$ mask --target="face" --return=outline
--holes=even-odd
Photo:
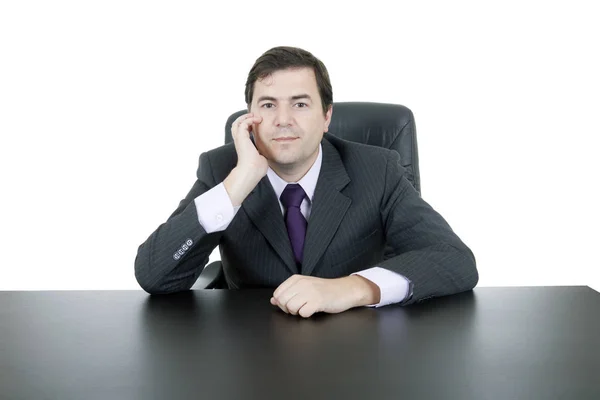
[[[324,115],[313,68],[300,68],[277,71],[263,79],[255,82],[253,97],[250,112],[262,117],[262,123],[253,126],[255,142],[260,153],[268,159],[271,166],[275,171],[284,171],[290,175],[301,171],[305,173],[316,160],[319,144],[330,123],[332,111],[331,107]]]

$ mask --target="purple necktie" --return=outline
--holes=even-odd
[[[285,218],[288,234],[296,261],[298,265],[302,265],[304,241],[307,227],[307,222],[300,210],[300,206],[306,195],[301,186],[297,184],[288,184],[280,196],[281,201],[286,210]]]

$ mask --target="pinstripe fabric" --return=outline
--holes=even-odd
[[[135,263],[135,275],[142,288],[151,293],[165,293],[191,289],[214,247],[219,246],[225,277],[230,288],[276,287],[293,274],[299,273],[327,278],[341,277],[377,265],[399,273],[413,282],[413,295],[404,304],[472,289],[479,279],[473,254],[438,213],[420,197],[406,178],[397,152],[388,149],[351,142],[326,134],[322,142],[323,162],[316,188],[306,234],[303,263],[300,272],[295,263],[284,220],[275,194],[267,177],[263,178],[243,203],[242,207],[225,231],[207,234],[199,224],[193,199],[223,181],[237,162],[234,145],[230,143],[201,155],[195,184],[176,210],[139,248]]]

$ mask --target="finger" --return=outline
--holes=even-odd
[[[235,135],[232,127],[232,136],[234,140],[242,135],[245,137],[249,137],[250,127],[254,124],[258,124],[262,121],[262,117],[251,117],[241,121],[235,130]]]
[[[284,303],[280,301],[276,298],[274,298],[275,305],[277,305],[280,309],[286,313],[290,313],[289,312],[287,308],[286,303]]]
[[[253,113],[249,113],[243,115],[239,117],[233,122],[231,126],[232,130],[237,129],[240,125],[246,121],[250,120],[254,120],[257,118],[263,118],[259,116],[255,116]]]
[[[242,120],[243,122],[243,120],[253,116],[253,114],[252,113],[248,113],[240,116],[236,119],[233,122],[231,126],[233,127],[237,127]]]
[[[283,311],[285,311],[281,306],[279,302],[276,298],[272,297],[271,296],[270,302],[271,304],[280,308],[282,308]]]
[[[286,310],[291,313],[296,314],[298,309],[302,306],[303,303],[301,303],[302,299],[306,299],[307,295],[306,287],[297,284],[291,287],[280,295],[279,298],[275,298],[275,299],[279,305],[285,307]]]
[[[307,304],[308,300],[306,297],[301,294],[298,294],[292,298],[286,303],[286,307],[289,313],[293,315],[298,315],[298,311],[306,304]]]
[[[279,307],[281,310],[287,314],[289,314],[288,310],[287,310],[286,306],[280,303],[276,300],[275,301],[275,305]]]
[[[308,318],[315,314],[317,312],[317,308],[313,305],[315,304],[307,301],[298,311],[298,315],[299,315],[304,318]]]
[[[249,131],[252,132],[257,133],[256,127],[262,123],[263,119],[263,117],[261,116],[256,116],[255,118],[254,116],[254,121],[250,127],[249,126]]]
[[[303,304],[302,297],[300,293],[295,293],[288,291],[283,295],[287,297],[283,301],[275,299],[280,307],[285,313],[296,315],[298,310]]]
[[[240,116],[231,124],[231,128],[232,134],[236,132],[241,122],[248,118],[250,118],[254,116],[254,114],[252,113],[247,113]]]
[[[290,311],[287,307],[288,302],[295,296],[300,293],[303,293],[305,288],[302,283],[306,281],[302,275],[294,275],[287,279],[276,291],[273,296],[279,305],[285,307],[286,311]]]
[[[298,292],[294,290],[293,286],[288,289],[280,294],[279,297],[272,296],[274,304],[280,307],[284,312],[289,313],[289,311],[287,307],[287,304]]]
[[[235,119],[232,125],[237,125],[243,120],[250,117],[254,116],[254,114],[250,112],[248,113],[240,115],[236,120]]]
[[[296,281],[303,275],[295,274],[294,274],[282,283],[279,286],[274,292],[273,295],[276,299],[291,286],[296,283]]]
[[[252,130],[253,125],[257,124],[261,124],[259,123],[262,122],[262,117],[252,117],[242,121],[239,125],[241,129],[244,129],[249,132]]]

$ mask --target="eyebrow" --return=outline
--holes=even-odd
[[[303,99],[307,99],[312,101],[312,98],[307,94],[298,94],[300,95],[291,96],[289,99],[293,101],[296,100]],[[274,101],[274,102],[278,101],[278,99],[274,97],[270,96],[263,96],[259,97],[258,102],[265,101]]]

